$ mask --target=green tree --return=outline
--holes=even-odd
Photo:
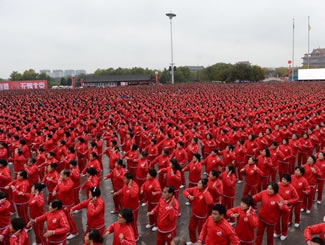
[[[25,70],[22,76],[22,80],[37,80],[38,74],[39,73],[37,73],[32,69],[28,69],[30,70]]]
[[[277,69],[276,67],[274,71],[276,76],[283,77],[287,77],[288,75],[288,68],[286,67],[278,67]]]
[[[22,80],[22,74],[16,71],[13,71],[10,75],[9,80],[14,81],[18,81]]]

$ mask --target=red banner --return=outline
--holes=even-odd
[[[0,84],[0,91],[5,90],[11,90],[28,89],[46,89],[48,88],[48,84],[46,80],[30,80],[28,81],[1,81]]]

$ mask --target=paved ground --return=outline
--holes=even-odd
[[[301,219],[301,224],[300,228],[289,227],[288,237],[286,241],[281,241],[277,238],[274,244],[299,245],[306,244],[303,235],[304,228],[309,225],[322,222],[325,211],[325,202],[321,205],[314,204],[311,214],[307,215],[303,212]],[[145,207],[140,207],[138,223],[140,237],[140,241],[136,244],[147,245],[155,245],[156,237],[156,233],[145,228],[148,221],[146,216],[147,208]],[[177,227],[177,235],[182,236],[188,240],[189,240],[188,231],[187,227],[191,213],[191,207],[185,205],[186,200],[183,195],[180,194],[179,198],[182,215],[178,220]],[[102,193],[102,197],[105,201],[106,209],[105,215],[106,227],[116,221],[117,215],[111,215],[109,211],[113,210],[113,203],[112,196],[110,193],[112,189],[110,180],[106,181],[102,181],[101,187]],[[69,244],[74,245],[84,244],[82,243],[83,236],[83,232],[86,226],[86,211],[84,211],[74,215],[75,220],[79,231],[79,236],[69,241]],[[237,185],[237,193],[235,201],[235,205],[239,205],[243,187],[243,183]],[[112,244],[112,234],[105,240],[105,244]],[[31,241],[34,241],[33,232],[29,232]],[[107,166],[107,159],[105,155],[103,159],[104,165]],[[105,176],[108,171],[106,167],[104,172]],[[85,195],[81,198],[84,199]],[[265,240],[263,244],[266,244]]]

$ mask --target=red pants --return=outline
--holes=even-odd
[[[157,222],[156,218],[157,219],[156,215],[149,215],[149,223],[152,227],[152,225],[156,226],[156,220]],[[147,211],[150,212],[156,207],[158,203],[151,203],[149,200],[148,202],[148,206]]]
[[[137,210],[133,210],[133,219],[134,217],[132,224],[133,229],[134,231],[135,237],[137,240],[139,236],[137,224],[138,216],[139,208],[135,209]]]
[[[276,182],[276,176],[278,172],[278,167],[272,167],[271,170],[271,178],[273,182]]]
[[[282,175],[286,173],[290,174],[289,173],[289,162],[280,162],[279,167],[279,172],[280,180],[281,182]]]
[[[318,182],[318,188],[317,186],[318,191],[318,195],[317,199],[318,201],[322,201],[322,197],[324,185],[324,181],[323,179],[319,179]]]
[[[114,205],[115,211],[118,211],[122,209],[120,200],[120,196],[118,195],[114,195],[116,196],[113,196]]]
[[[19,217],[22,219],[23,219],[24,223],[27,225],[28,221],[29,223],[28,207],[28,202],[23,204],[15,203],[15,206]]]
[[[238,180],[242,181],[243,180],[243,176],[241,172],[240,171],[244,166],[245,164],[242,162],[236,162],[236,166],[238,175]]]
[[[267,245],[273,245],[273,236],[275,225],[273,225],[267,224],[262,221],[259,218],[258,225],[256,239],[256,245],[262,245],[265,228],[267,229]]]
[[[128,166],[128,172],[129,170],[130,174],[131,172],[135,179],[136,176],[136,173],[137,167],[134,167]]]
[[[257,183],[256,185],[250,185],[246,183],[245,184],[243,194],[243,196],[245,196],[249,194],[252,196],[256,194],[257,194],[258,187]]]
[[[78,232],[76,225],[74,220],[70,214],[70,211],[72,207],[72,205],[70,206],[63,206],[63,209],[67,217],[70,227],[70,233],[73,234],[77,234]]]
[[[186,185],[185,176],[183,171],[181,171],[181,185],[185,185],[184,186]]]
[[[166,175],[163,173],[159,173],[158,176],[158,180],[160,184],[162,190],[166,185]]]
[[[84,169],[86,165],[86,159],[84,158],[78,158],[78,166],[81,173]]]
[[[10,239],[9,234],[5,236],[4,237],[4,238],[1,244],[2,245],[10,245]],[[8,226],[2,227],[0,227],[0,234],[9,227],[9,223]]]
[[[226,208],[226,210],[233,208],[234,204],[234,197],[230,197],[223,195],[222,205]],[[231,223],[235,222],[235,218],[234,217],[230,217],[229,219]]]
[[[300,201],[296,203],[291,210],[289,219],[289,223],[293,222],[292,221],[293,215],[293,211],[295,215],[295,222],[296,224],[300,224],[300,217],[301,213],[300,211],[302,204],[302,202]]]
[[[167,243],[169,245],[171,244],[171,242],[176,235],[176,230],[173,231],[168,233],[162,233],[158,231],[157,234],[157,240],[156,245],[165,245]]]
[[[294,173],[294,171],[297,157],[295,156],[291,158],[289,162],[289,172],[292,176]]]
[[[41,223],[34,223],[32,227],[35,235],[35,239],[37,244],[46,244],[46,238],[43,236],[44,232],[44,222],[39,222]]]
[[[316,185],[310,185],[310,193],[307,195],[305,195],[303,204],[302,208],[304,209],[311,210],[312,208],[313,203],[315,196],[316,189]]]
[[[203,225],[206,220],[206,218],[199,218],[195,216],[192,213],[188,227],[189,232],[190,240],[192,243],[196,243],[197,242],[197,238],[196,233],[197,231],[200,236],[200,233],[202,229]]]
[[[268,184],[269,180],[269,176],[260,176],[259,184],[258,189],[259,192],[266,189],[266,185]]]
[[[54,195],[53,197],[52,192],[49,192],[48,195],[48,203],[49,205],[51,201],[54,200]]]
[[[284,236],[287,236],[288,231],[289,217],[291,212],[291,208],[290,207],[289,212],[281,212],[280,218],[275,227],[275,233],[279,235],[282,234]],[[282,233],[281,233],[281,229],[282,227]],[[280,225],[281,222],[281,226]]]
[[[46,245],[66,245],[66,239],[60,242],[56,241],[49,241],[46,243],[43,244]]]
[[[310,154],[303,152],[298,152],[298,166],[300,166],[306,163],[307,161],[308,155]]]
[[[78,188],[74,188],[74,195],[75,205],[80,203],[79,195],[80,187],[76,187]]]

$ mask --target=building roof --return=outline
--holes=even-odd
[[[108,75],[104,76],[100,76],[94,77],[96,76],[90,77],[86,77],[84,80],[84,82],[88,83],[105,82],[118,82],[137,81],[150,81],[152,80],[152,76],[150,75]]]
[[[312,54],[325,54],[325,48],[321,48],[323,49],[319,48],[317,49],[313,49]]]

